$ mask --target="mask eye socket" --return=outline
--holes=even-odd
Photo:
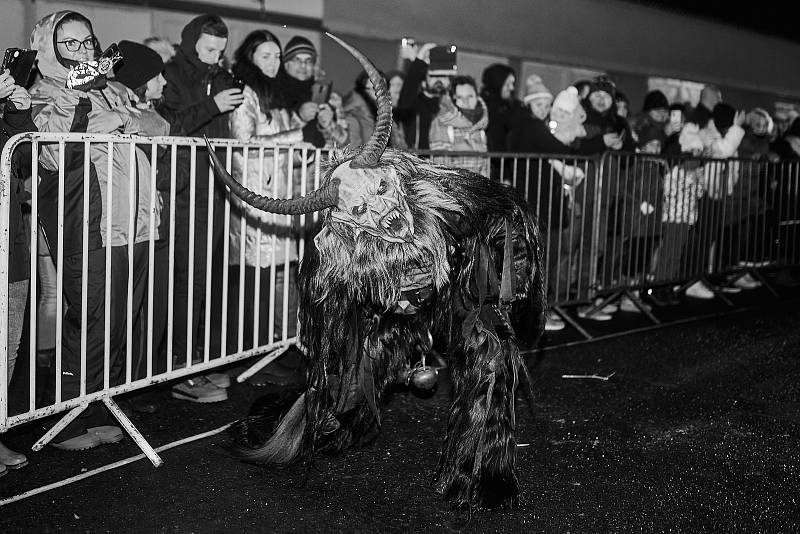
[[[359,217],[365,214],[367,210],[367,205],[368,204],[364,203],[362,205],[353,207],[352,212],[354,216]]]
[[[381,195],[385,194],[388,190],[388,184],[385,180],[381,180],[378,189],[376,193],[377,195]]]

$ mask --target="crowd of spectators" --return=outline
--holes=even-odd
[[[125,381],[126,359],[131,358],[134,379],[144,376],[148,351],[157,356],[154,373],[202,360],[205,334],[221,352],[240,350],[232,334],[223,345],[217,326],[206,334],[202,318],[210,316],[212,325],[223,323],[221,273],[228,266],[227,323],[244,325],[244,351],[294,333],[295,324],[284,325],[281,317],[296,315],[297,238],[293,221],[266,218],[232,199],[229,220],[225,221],[225,191],[210,177],[206,148],[149,151],[120,144],[70,144],[62,152],[57,145],[40,145],[38,222],[29,219],[30,159],[18,150],[14,160],[11,189],[9,296],[9,380],[13,374],[29,292],[30,247],[38,252],[37,370],[49,380],[37,385],[37,403],[52,402],[53,382],[60,379],[62,400],[81,395],[80,375],[86,375],[86,393]],[[714,172],[697,157],[774,162],[800,158],[800,120],[793,120],[781,131],[766,109],[738,110],[723,100],[719,88],[707,85],[696,107],[669,101],[661,91],[648,92],[638,113],[610,78],[602,76],[552,92],[535,73],[524,80],[523,99],[516,98],[517,73],[506,64],[486,67],[480,79],[428,69],[433,43],[404,48],[408,69],[384,73],[392,100],[394,124],[389,146],[399,149],[467,152],[448,163],[509,183],[521,184],[538,217],[548,246],[558,243],[558,253],[548,253],[548,282],[551,300],[586,280],[587,273],[575,272],[574,258],[589,253],[583,232],[574,231],[593,219],[585,200],[596,195],[585,158],[612,152],[653,156],[618,169],[613,186],[617,201],[601,204],[602,236],[622,242],[618,254],[599,245],[603,273],[631,284],[650,273],[664,280],[679,276],[687,245],[697,239],[697,225],[720,225],[713,216],[739,195],[751,195],[745,168],[730,166],[725,173]],[[225,138],[295,148],[294,152],[266,150],[260,157],[233,151],[232,174],[257,193],[280,197],[300,193],[300,170],[316,149],[358,146],[371,137],[376,117],[376,92],[364,71],[343,91],[326,84],[314,43],[299,34],[284,44],[267,29],[250,32],[241,43],[228,43],[228,28],[218,15],[202,15],[187,22],[177,46],[159,38],[119,43],[124,59],[108,76],[98,76],[80,90],[65,86],[71,68],[96,59],[102,50],[90,20],[77,12],[61,11],[41,19],[31,34],[31,47],[38,51],[38,75],[27,88],[0,72],[3,143],[12,134],[27,131]],[[121,440],[123,434],[101,403],[94,403],[55,436],[52,445],[67,450],[82,450]],[[203,403],[227,400],[228,375],[208,372],[171,386],[174,398]],[[302,354],[291,350],[254,378],[254,383],[289,384],[302,378]],[[629,300],[580,308],[579,317],[607,321],[616,309],[639,312],[649,305]],[[58,244],[59,173],[63,175],[63,295],[55,294],[55,252]],[[63,297],[61,377],[54,377],[56,300]],[[480,155],[505,152],[540,155],[536,165],[510,168],[499,158]],[[268,303],[287,286],[289,296],[286,310],[258,314],[255,302]],[[28,460],[0,444],[0,469],[20,467]],[[697,279],[685,292],[693,298],[714,298],[713,290]],[[616,204],[642,206],[637,218],[621,224]],[[158,405],[141,398],[131,399],[130,409],[152,413]],[[746,275],[730,281],[729,287],[752,288],[759,283]],[[149,281],[154,287],[151,318],[146,317],[145,296]],[[549,311],[547,329],[565,327],[559,315]],[[147,348],[140,334],[151,320],[153,345]],[[127,354],[127,320],[135,331],[132,354]],[[90,179],[89,214],[83,213],[85,179]],[[29,244],[30,224],[39,225],[41,239]],[[153,279],[148,281],[149,242],[153,241]],[[672,290],[656,293],[663,303],[675,301]],[[229,242],[229,266],[222,265],[224,241]],[[234,49],[230,69],[223,54]],[[155,192],[149,187],[152,172],[157,176]],[[87,244],[83,240],[84,220],[88,221]],[[715,227],[711,233],[719,237],[727,230]],[[240,307],[239,294],[251,296]],[[206,279],[213,281],[208,301]]]

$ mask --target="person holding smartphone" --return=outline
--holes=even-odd
[[[11,176],[9,191],[9,234],[8,282],[7,375],[9,384],[12,379],[23,329],[30,277],[30,268],[29,264],[30,252],[28,234],[25,230],[22,205],[28,196],[24,189],[24,178],[30,174],[30,153],[23,148],[30,145],[22,145],[21,149],[15,150],[12,155]],[[31,100],[27,91],[11,75],[7,69],[0,71],[0,152],[11,135],[37,130],[31,118]],[[10,449],[0,442],[0,476],[6,474],[8,469],[17,469],[25,466],[28,462],[24,455]]]

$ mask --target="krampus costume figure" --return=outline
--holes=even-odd
[[[321,188],[300,199],[271,199],[254,194],[233,180],[210,149],[215,170],[234,194],[255,207],[271,213],[298,214],[323,210],[321,227],[300,268],[300,338],[309,366],[307,384],[278,421],[274,411],[281,399],[265,401],[234,427],[234,455],[248,462],[282,465],[301,460],[309,466],[315,451],[341,451],[374,439],[381,425],[381,402],[393,383],[410,380],[424,389],[435,381],[435,370],[424,365],[434,339],[440,340],[449,363],[455,393],[436,475],[436,489],[457,505],[493,506],[517,501],[518,483],[515,473],[515,391],[525,367],[519,353],[520,344],[533,345],[542,331],[544,298],[538,231],[524,201],[509,187],[468,171],[433,165],[407,153],[385,149],[392,124],[390,102],[385,82],[366,56],[331,35],[363,65],[376,89],[379,114],[373,136],[361,150],[340,152],[331,157]]]

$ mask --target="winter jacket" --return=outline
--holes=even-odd
[[[663,178],[663,203],[661,221],[668,223],[677,223],[693,225],[697,223],[698,217],[698,201],[705,193],[706,185],[703,167],[690,168],[685,162],[673,167],[670,172],[666,173]]]
[[[26,280],[30,278],[30,259],[29,236],[24,227],[23,220],[23,203],[30,197],[24,188],[24,180],[31,174],[30,163],[30,145],[23,143],[12,153],[9,195],[9,248],[8,281],[10,283]],[[36,127],[31,118],[31,110],[17,110],[8,101],[5,106],[4,114],[0,118],[0,152],[10,137],[20,133],[36,131]]]
[[[518,181],[518,187],[527,188],[527,200],[537,214],[540,223],[549,230],[558,230],[569,225],[569,203],[563,187],[561,174],[552,166],[549,159],[534,158],[527,161],[521,161],[518,165],[524,179]],[[508,139],[508,149],[512,152],[566,156],[573,154],[574,150],[554,137],[545,122],[530,114],[510,132]]]
[[[623,237],[651,237],[660,233],[660,225],[662,218],[664,176],[668,170],[665,163],[661,160],[645,157],[637,157],[627,167],[622,186],[617,194],[618,201],[615,205],[614,213],[619,234]]]
[[[488,116],[484,102],[479,98],[478,105],[483,111],[482,117],[473,123],[454,106],[449,109],[442,108],[432,122],[429,136],[430,148],[434,150],[473,152],[486,152],[487,148],[485,130],[488,124]],[[463,156],[446,160],[449,165],[466,169],[481,175],[488,176],[489,170],[489,158]]]
[[[363,96],[354,90],[346,96],[343,103],[343,115],[346,122],[349,135],[349,144],[353,147],[357,147],[363,145],[371,136],[375,128],[375,118],[372,113]]]
[[[249,149],[246,170],[243,151],[235,150],[232,157],[232,176],[254,192],[275,198],[287,198],[300,194],[301,151],[295,151],[295,159],[293,163],[292,192],[288,191],[288,147],[314,149],[312,145],[304,142],[300,118],[284,109],[270,109],[268,115],[263,112],[256,93],[247,85],[244,90],[244,102],[230,115],[230,130],[233,137],[241,141],[263,143],[265,147],[262,167],[258,150]],[[294,225],[291,217],[267,214],[243,204],[238,198],[231,196],[230,250],[229,263],[239,265],[241,261],[241,218],[244,211],[246,222],[244,260],[246,265],[264,268],[271,266],[274,252],[276,265],[297,260],[297,247],[293,241],[287,248],[284,238],[295,238]]]
[[[604,134],[616,133],[624,136],[620,152],[633,152],[635,148],[635,142],[628,121],[617,114],[614,106],[602,113],[595,110],[587,98],[582,101],[587,117],[585,124],[586,136],[577,141],[578,150],[579,154],[592,155],[601,154],[609,150],[603,139]]]
[[[710,119],[705,128],[701,129],[699,133],[704,145],[704,155],[713,158],[721,159],[736,158],[738,154],[738,148],[744,136],[743,128],[735,124],[729,127],[724,136],[716,128],[714,120]],[[730,196],[739,178],[740,164],[736,161],[731,161],[725,164],[717,163],[705,165],[707,187],[710,199],[720,199],[726,196]]]
[[[70,12],[62,11],[46,17],[34,28],[31,38],[31,47],[38,51],[38,68],[43,77],[31,87],[33,118],[40,132],[62,133],[71,132],[127,134],[142,134],[138,117],[129,109],[136,96],[123,85],[109,80],[105,88],[86,91],[65,88],[68,69],[59,62],[54,49],[54,30],[60,20]],[[137,147],[134,154],[136,159],[132,175],[129,161],[130,145],[116,142],[110,155],[107,143],[93,143],[90,148],[89,183],[90,205],[90,250],[99,246],[126,246],[132,238],[136,243],[158,238],[161,204],[157,191],[151,190],[150,163],[144,151]],[[65,252],[72,253],[81,252],[83,176],[83,144],[67,143],[65,153]],[[58,147],[54,144],[41,144],[39,162],[44,169],[40,175],[42,200],[40,213],[51,247],[55,246],[58,178]],[[91,114],[100,111],[118,113],[123,124],[112,132],[104,131]],[[129,207],[132,202],[135,210],[133,234],[129,227]],[[154,208],[155,226],[150,227],[151,211],[151,195],[155,195]],[[110,183],[111,189],[111,209],[109,214],[107,198]],[[111,218],[111,233],[107,235],[107,217]],[[108,165],[110,156],[112,164],[110,176]],[[92,238],[99,233],[100,241]]]

